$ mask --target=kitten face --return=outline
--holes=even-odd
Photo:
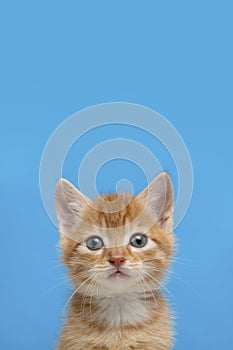
[[[86,198],[66,180],[60,180],[55,193],[56,205],[64,261],[68,268],[77,289],[81,294],[104,296],[130,292],[134,293],[150,291],[160,287],[160,281],[169,263],[171,257],[173,244],[173,236],[171,232],[173,207],[173,193],[171,183],[167,174],[161,174],[141,193],[135,197],[124,194],[119,195],[115,194],[102,196],[93,201]]]

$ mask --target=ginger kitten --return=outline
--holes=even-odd
[[[57,350],[167,350],[172,348],[172,332],[168,307],[161,292],[162,280],[170,261],[174,243],[172,231],[173,215],[173,190],[170,178],[166,173],[161,173],[138,195],[134,197],[128,194],[109,194],[98,197],[92,201],[86,197],[65,179],[60,179],[57,184],[55,192],[55,201],[64,263],[68,268],[74,286],[69,313],[62,331]]]

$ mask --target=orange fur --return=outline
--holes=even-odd
[[[73,213],[79,218],[75,222],[74,227],[69,229],[72,234],[64,233],[65,227],[61,222],[63,218],[59,219],[61,215],[57,205],[57,211],[61,237],[61,245],[64,263],[68,268],[76,290],[71,301],[70,309],[62,331],[57,350],[153,350],[166,350],[171,349],[173,338],[169,311],[165,300],[161,292],[162,279],[169,265],[173,251],[174,241],[172,233],[166,230],[166,220],[172,216],[173,204],[173,195],[168,175],[164,175],[168,185],[167,195],[159,217],[154,218],[151,211],[146,208],[140,195],[136,196],[110,194],[99,197],[92,202],[87,203],[75,211],[73,206]],[[123,266],[129,273],[130,277],[125,281],[109,278],[106,271],[113,267],[109,263],[112,256],[122,256],[125,260]],[[150,244],[144,248],[133,248],[125,239],[135,233],[135,229],[148,237]],[[98,251],[88,250],[85,245],[85,239],[94,233],[107,242],[105,246]],[[115,202],[114,212],[108,212],[109,204]],[[69,202],[69,195],[66,194],[66,201]],[[64,182],[62,186],[72,186]],[[166,214],[170,208],[170,215]],[[69,191],[75,191],[69,187]],[[58,194],[55,200],[58,201]]]

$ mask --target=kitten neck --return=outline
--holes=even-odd
[[[102,297],[90,297],[92,296],[85,297],[76,295],[72,304],[72,309],[75,309],[79,316],[86,319],[86,321],[110,327],[131,326],[135,326],[149,321],[160,309],[163,303],[163,299],[159,291],[134,292],[118,294]]]

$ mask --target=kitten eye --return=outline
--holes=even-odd
[[[140,248],[144,247],[147,243],[148,240],[146,236],[142,234],[135,234],[135,235],[131,237],[130,242],[130,243],[133,247]]]
[[[90,237],[90,238],[86,240],[86,246],[91,250],[96,250],[101,249],[104,245],[104,244],[101,238],[97,237]]]

